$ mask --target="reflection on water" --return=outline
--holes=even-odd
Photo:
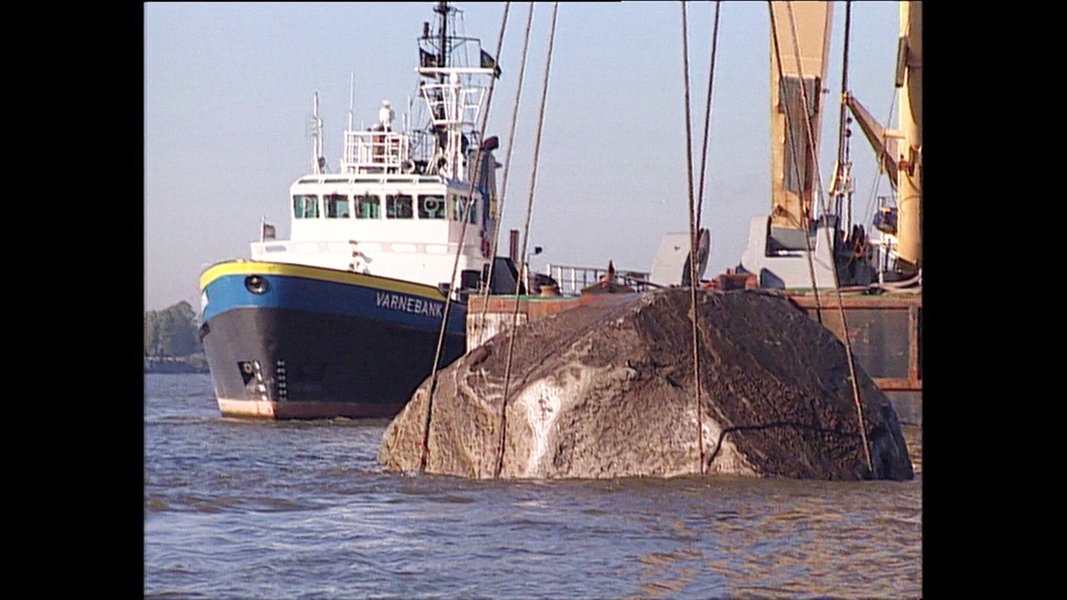
[[[722,477],[704,478],[498,482],[383,474],[374,457],[388,421],[250,422],[220,419],[211,397],[210,378],[199,375],[146,375],[145,422],[145,595],[214,598],[487,597],[500,598],[559,597],[843,597],[914,598],[922,596],[921,546],[921,429],[905,429],[917,476],[910,482],[819,482]]]

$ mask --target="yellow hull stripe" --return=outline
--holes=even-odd
[[[299,277],[346,284],[354,284],[376,289],[419,296],[438,301],[446,299],[435,287],[388,278],[319,267],[282,263],[239,260],[215,264],[203,272],[198,283],[202,292],[213,281],[222,277],[237,275],[273,275]]]

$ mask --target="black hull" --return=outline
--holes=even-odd
[[[205,326],[202,340],[213,380],[220,410],[223,416],[285,419],[391,417],[400,411],[423,380],[430,375],[439,335],[437,331],[421,330],[354,317],[286,309],[258,307],[233,309],[215,316]],[[446,366],[465,352],[465,336],[453,334],[445,339],[440,366]]]

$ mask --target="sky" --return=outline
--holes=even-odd
[[[375,3],[191,3],[145,2],[144,11],[144,310],[161,310],[184,300],[199,309],[199,273],[215,262],[249,257],[249,242],[258,241],[260,219],[276,225],[279,239],[288,238],[288,187],[311,168],[310,119],[314,92],[318,92],[326,159],[336,169],[348,116],[351,77],[356,125],[374,122],[382,99],[391,100],[399,121],[419,79],[416,70],[422,22],[434,20],[433,2]],[[664,234],[689,231],[682,3],[664,2],[559,2],[535,181],[531,177],[553,4],[534,3],[530,42],[512,149],[508,147],[529,3],[511,3],[498,62],[503,72],[494,89],[485,136],[498,135],[502,144],[495,154],[508,172],[499,247],[506,253],[507,230],[529,228],[528,248],[541,245],[544,251],[530,262],[535,271],[550,264],[649,271]],[[746,245],[750,220],[770,210],[770,32],[767,2],[720,2],[702,225],[711,229],[712,246],[705,278],[737,266]],[[853,2],[848,74],[849,88],[883,125],[896,124],[894,76],[898,25],[897,2]],[[690,107],[694,161],[701,156],[716,2],[687,2]],[[835,1],[828,71],[824,86],[819,175],[828,186],[836,154],[846,4]],[[876,198],[892,192],[858,126],[853,126],[850,153],[853,163],[855,220],[869,224]],[[496,54],[506,2],[458,2],[465,35],[482,38],[482,48]],[[694,186],[702,167],[694,164]]]

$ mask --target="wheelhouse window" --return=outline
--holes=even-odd
[[[324,197],[326,210],[326,218],[350,218],[350,205],[348,197],[343,194],[329,194]]]
[[[454,221],[462,221],[463,216],[463,206],[459,198],[454,195],[449,195],[450,205],[449,218]]]
[[[356,217],[360,219],[381,219],[380,199],[377,195],[365,194],[357,197],[357,208]]]
[[[294,217],[299,219],[310,218],[318,218],[319,214],[318,195],[309,195],[297,194],[293,196],[293,205]]]
[[[452,208],[451,215],[451,219],[457,221],[462,221],[468,212],[466,206],[467,200],[467,196],[456,196],[450,196]],[[476,220],[472,202],[471,210],[469,212],[469,222],[473,224]]]
[[[386,215],[388,219],[413,219],[413,196],[405,194],[390,194],[386,196]]]
[[[419,211],[419,219],[445,219],[445,203],[443,195],[421,195],[418,203]]]

